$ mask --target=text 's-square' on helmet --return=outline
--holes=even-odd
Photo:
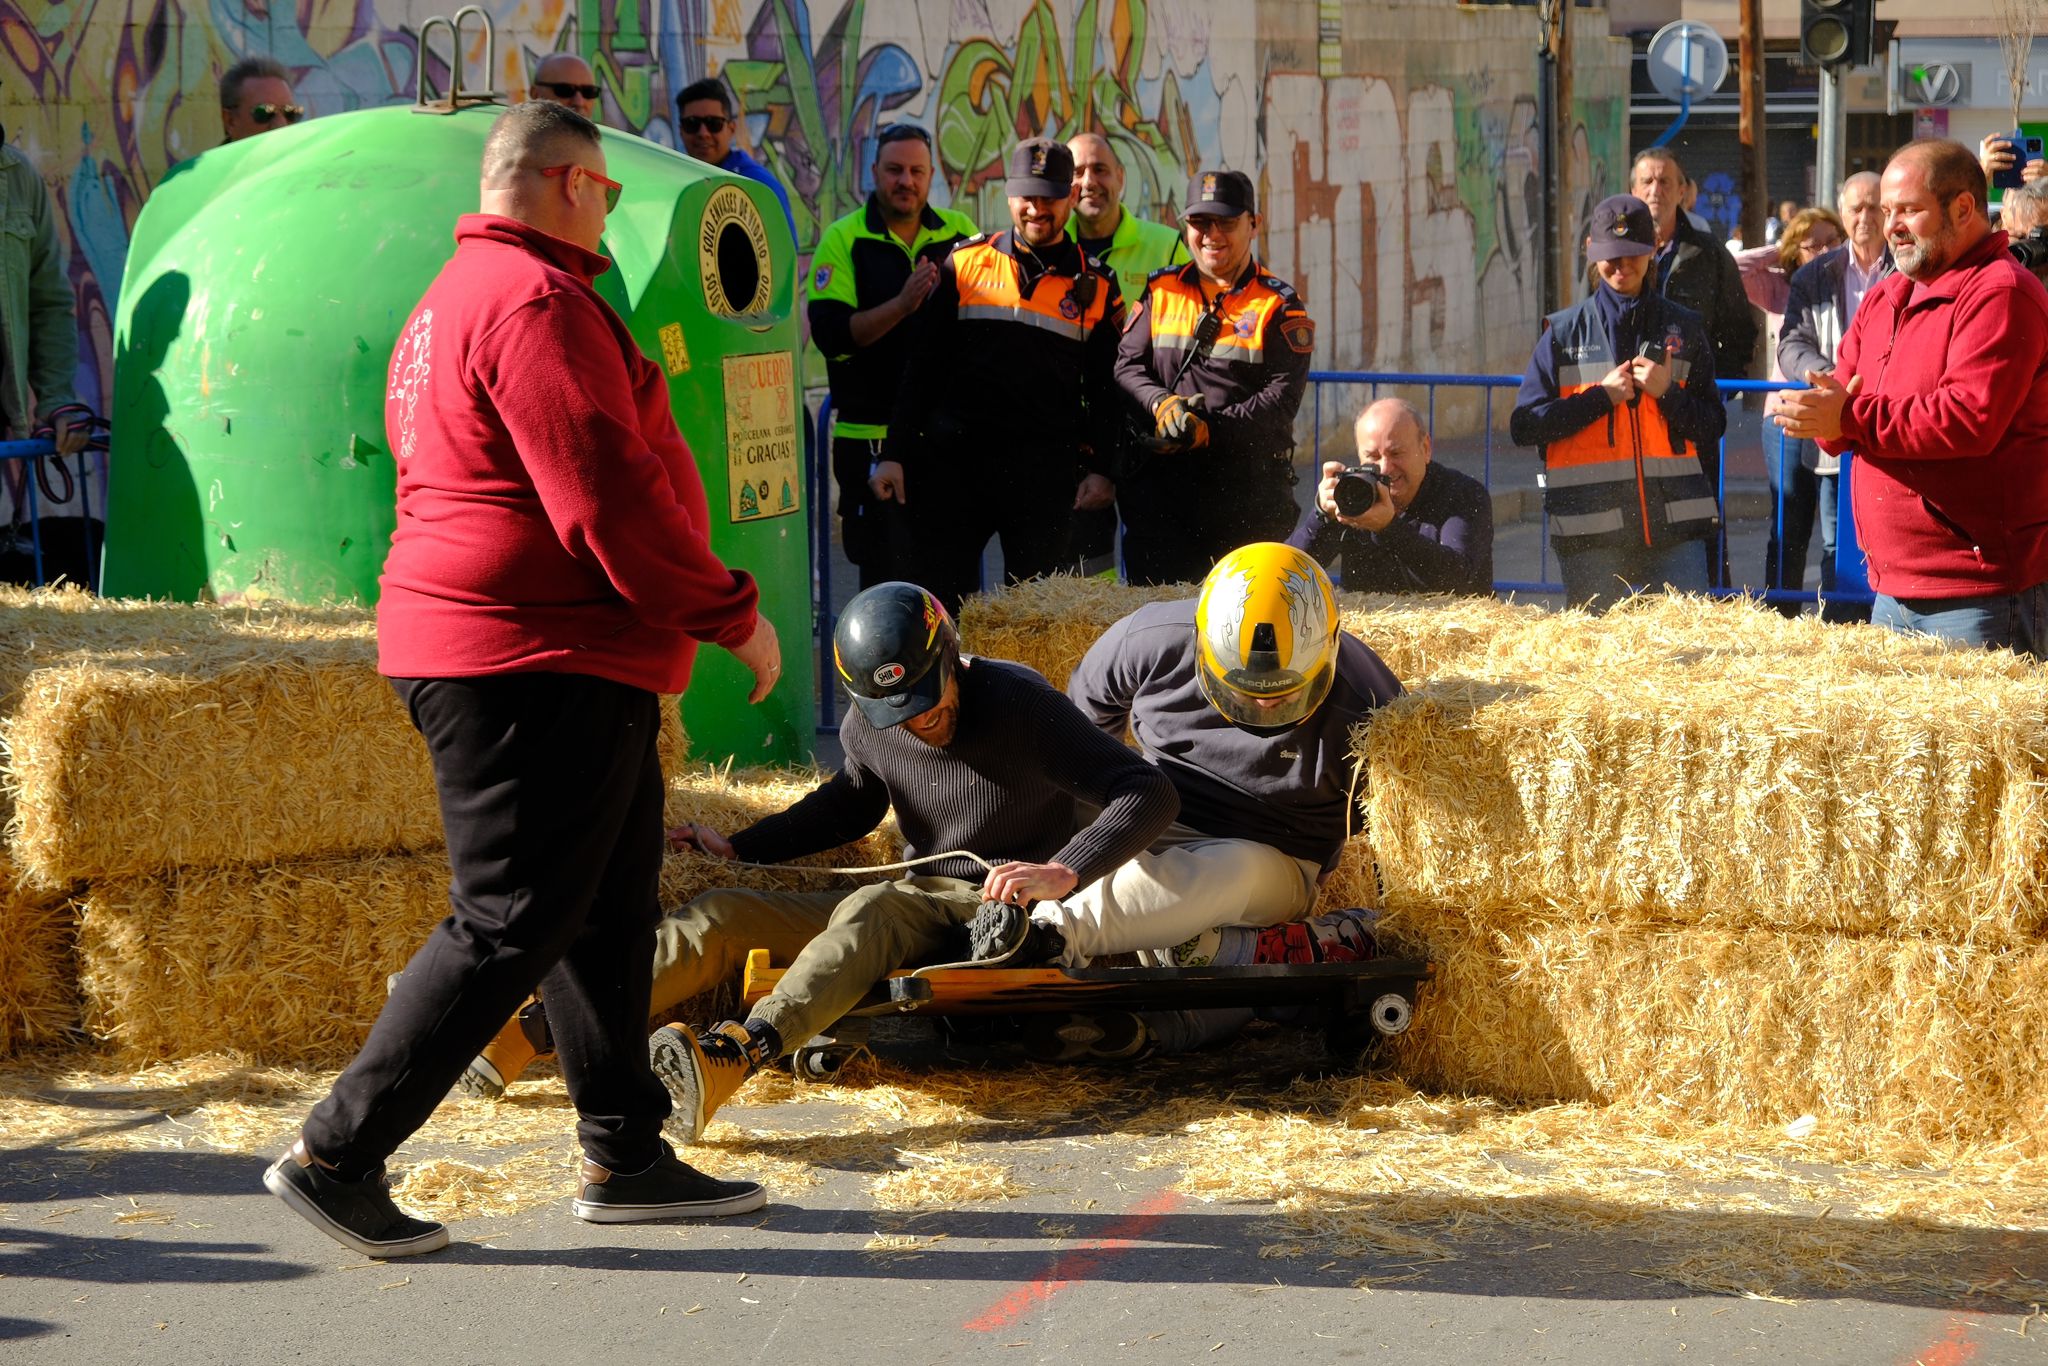
[[[933,708],[939,701],[957,665],[959,648],[956,627],[942,605],[927,590],[906,582],[886,582],[862,591],[845,606],[833,633],[834,668],[863,716],[877,729],[889,728]]]
[[[1322,568],[1306,553],[1281,543],[1263,542],[1240,547],[1219,560],[1204,581],[1196,607],[1198,683],[1210,704],[1235,725],[1258,734],[1277,734],[1293,728],[1317,710],[1333,687],[1340,629],[1334,591]]]

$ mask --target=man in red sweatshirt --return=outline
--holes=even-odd
[[[444,1226],[403,1215],[384,1188],[383,1161],[425,1120],[498,1025],[542,981],[585,1156],[575,1215],[595,1223],[748,1212],[766,1199],[758,1183],[717,1181],[678,1161],[659,1135],[669,1098],[648,1067],[645,1036],[663,835],[657,693],[683,690],[699,640],[724,646],[753,671],[758,702],[780,674],[779,649],[750,577],[723,567],[707,545],[707,494],[672,417],[667,384],[590,282],[610,264],[597,248],[620,185],[608,179],[598,128],[563,105],[538,101],[510,108],[493,126],[483,153],[481,211],[457,222],[457,249],[404,328],[390,366],[386,429],[399,466],[397,524],[380,587],[379,658],[432,754],[452,871],[451,912],[407,966],[362,1050],[308,1117],[299,1140],[266,1174],[265,1186],[334,1239],[373,1258],[430,1252],[447,1244]]]
[[[1875,592],[1873,623],[2048,659],[2048,291],[2008,254],[2007,235],[1990,227],[1984,174],[1971,151],[1952,141],[1925,138],[1896,152],[1883,174],[1879,191],[1896,272],[1866,294],[1838,349],[1834,373],[1810,371],[1803,377],[1813,388],[1776,395],[1772,414],[1789,435],[1817,440],[1829,453],[1855,452],[1850,478],[1855,521]]]

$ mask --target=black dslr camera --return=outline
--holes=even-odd
[[[2012,255],[2022,266],[2038,275],[2048,273],[2048,225],[2034,226],[2025,236],[2009,239],[2009,249]]]
[[[1378,488],[1389,486],[1390,480],[1385,473],[1374,467],[1361,467],[1345,471],[1339,475],[1334,485],[1333,498],[1339,513],[1346,517],[1358,517],[1370,510],[1378,500]]]

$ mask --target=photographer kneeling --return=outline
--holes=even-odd
[[[1491,497],[1484,485],[1457,470],[1433,465],[1431,438],[1417,409],[1405,400],[1390,398],[1373,402],[1358,416],[1356,434],[1360,465],[1324,462],[1314,508],[1300,522],[1288,542],[1324,564],[1340,555],[1339,585],[1347,591],[1452,593],[1485,596],[1493,590]]]

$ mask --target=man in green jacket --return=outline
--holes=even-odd
[[[1122,201],[1127,172],[1107,138],[1095,133],[1082,133],[1067,143],[1075,162],[1075,207],[1065,229],[1086,255],[1104,263],[1114,271],[1127,308],[1135,308],[1144,296],[1147,279],[1154,271],[1189,260],[1180,233],[1167,224],[1143,220],[1123,210]],[[1077,500],[1074,534],[1081,572],[1114,579],[1116,518],[1113,482],[1101,478]]]
[[[850,562],[859,567],[862,589],[910,576],[900,505],[877,499],[868,481],[884,440],[896,387],[907,364],[910,329],[903,325],[920,307],[938,279],[939,266],[953,246],[978,231],[967,214],[929,205],[934,170],[929,132],[915,125],[898,123],[877,131],[872,191],[865,206],[831,223],[820,237],[808,282],[807,315],[812,339],[826,358],[833,411],[831,462],[838,493],[843,547]]]

